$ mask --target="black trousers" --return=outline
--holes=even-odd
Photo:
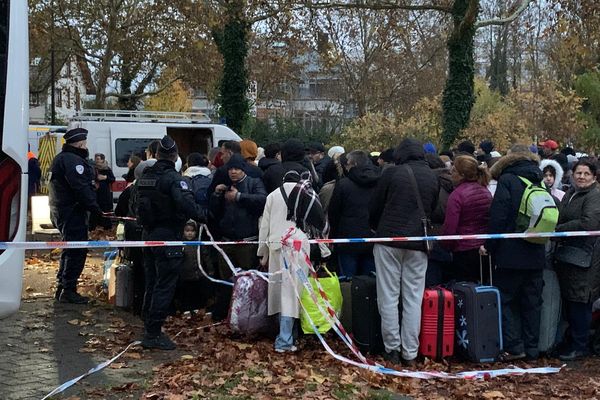
[[[142,317],[145,327],[145,334],[149,336],[156,336],[160,334],[162,326],[168,314],[176,290],[178,279],[183,263],[183,247],[145,247],[144,254],[145,288],[144,301],[142,309]],[[168,229],[157,228],[148,233],[144,232],[144,240],[166,241],[171,240],[180,240],[180,236]]]
[[[76,290],[78,280],[84,268],[87,255],[87,249],[63,249],[61,254],[57,276],[57,281],[64,289],[71,290]],[[81,213],[73,212],[66,221],[56,224],[61,234],[62,241],[88,241],[88,219],[87,212]]]
[[[524,352],[531,357],[536,357],[540,354],[538,348],[542,300],[543,278],[543,271],[539,269],[533,270],[511,269],[498,268],[494,273],[494,285],[500,290],[502,307],[502,323],[504,348],[507,352],[515,354]]]

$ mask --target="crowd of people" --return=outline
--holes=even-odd
[[[177,144],[168,136],[149,145],[146,161],[137,161],[130,186],[122,194],[116,209],[118,215],[138,218],[126,224],[126,240],[194,240],[199,236],[198,224],[206,224],[216,239],[226,241],[260,241],[261,245],[239,244],[222,247],[235,267],[250,269],[261,267],[275,273],[282,270],[281,237],[293,226],[300,237],[358,238],[522,232],[518,219],[522,196],[528,184],[548,189],[560,212],[556,231],[594,231],[600,229],[600,189],[596,181],[598,160],[565,148],[558,152],[558,145],[553,139],[533,146],[515,144],[503,156],[488,139],[477,147],[467,140],[452,150],[439,153],[433,144],[405,138],[396,148],[373,153],[314,143],[305,144],[294,138],[260,148],[252,140],[226,142],[206,154],[190,153],[183,162],[182,173],[175,168],[178,157]],[[558,353],[562,360],[573,360],[587,355],[593,302],[600,296],[600,250],[596,237],[554,240],[539,244],[521,239],[442,241],[429,245],[425,242],[389,242],[306,247],[314,264],[325,263],[344,277],[375,274],[385,358],[395,364],[412,365],[417,357],[424,287],[456,281],[487,282],[491,277],[480,273],[481,258],[490,255],[493,260],[493,283],[501,292],[504,360],[537,359],[544,269],[553,268],[558,274],[568,331],[559,337]],[[183,310],[207,306],[215,321],[225,319],[232,290],[226,286],[209,287],[198,273],[195,250],[156,247],[131,250],[129,257],[143,269],[144,295],[139,294],[138,306],[145,324],[144,347],[173,350],[175,345],[160,329],[174,302]],[[291,285],[300,285],[293,276],[279,275],[269,282],[269,315],[279,314],[280,330],[274,345],[278,352],[296,351],[294,324],[301,310]],[[66,299],[80,300],[73,282],[79,268],[68,268],[82,256],[66,249],[59,273],[59,286]],[[206,271],[217,279],[230,280],[232,273],[225,259],[216,252],[202,248],[202,263]],[[83,240],[82,233],[64,226],[57,178],[51,197],[54,219],[66,240]],[[71,160],[61,168],[76,178],[91,175],[72,158],[82,151],[69,149],[78,134],[69,131],[65,153]],[[81,191],[71,202],[87,205],[81,208],[101,216],[102,206]]]

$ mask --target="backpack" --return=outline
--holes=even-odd
[[[521,199],[517,221],[517,230],[521,232],[531,233],[554,232],[558,222],[559,212],[554,200],[548,191],[524,178],[519,176],[520,180],[525,184],[525,189]],[[525,238],[526,241],[537,244],[545,244],[549,238]]]
[[[199,174],[190,178],[188,177],[187,179],[189,183],[191,191],[194,193],[195,202],[199,205],[204,209],[207,209],[209,201],[208,189],[212,181],[213,178]]]

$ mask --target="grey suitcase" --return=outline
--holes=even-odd
[[[122,308],[127,308],[132,307],[134,295],[134,278],[133,269],[130,263],[116,263],[111,266],[109,277],[109,292],[108,297],[110,303]]]
[[[543,275],[544,285],[542,293],[542,298],[543,302],[541,310],[540,321],[540,331],[538,348],[541,353],[549,353],[554,349],[558,327],[561,316],[561,296],[559,283],[557,275],[555,271],[551,269],[543,269]]]

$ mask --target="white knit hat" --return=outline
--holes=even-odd
[[[345,151],[344,147],[340,146],[332,146],[328,151],[328,155],[331,159],[335,154],[341,154],[345,153]]]

